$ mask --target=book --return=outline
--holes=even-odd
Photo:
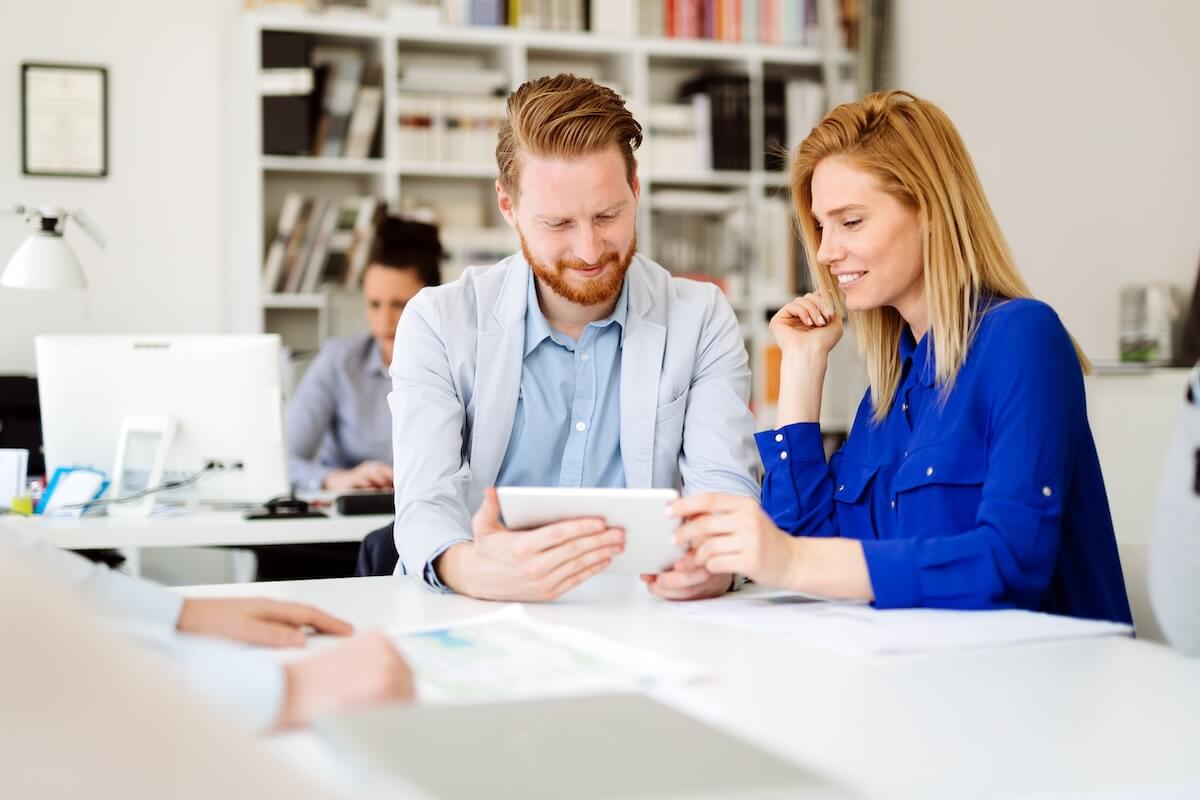
[[[302,293],[314,293],[320,284],[325,272],[326,262],[334,229],[337,223],[340,205],[339,201],[331,201],[323,209],[303,273],[303,277],[298,291]]]
[[[783,78],[764,78],[763,83],[764,125],[764,158],[763,169],[774,171],[781,171],[786,167],[789,138],[787,127],[786,86]]]
[[[357,289],[363,272],[368,264],[374,244],[375,233],[382,217],[386,210],[384,206],[376,197],[362,197],[351,230],[351,239],[345,254],[346,266],[344,284],[347,289]]]
[[[347,158],[369,158],[375,148],[383,97],[382,78],[382,67],[377,64],[370,64],[364,70],[362,84],[359,88],[349,122],[346,140],[345,154]]]
[[[304,204],[304,196],[298,193],[288,193],[285,197],[276,228],[276,232],[268,251],[264,264],[260,287],[263,293],[274,293],[279,285],[290,237],[299,217]]]
[[[328,114],[328,130],[320,149],[316,154],[327,157],[338,157],[344,154],[351,116],[364,69],[364,55],[356,48],[320,46],[313,49],[313,60],[316,65],[327,64],[330,70],[321,113]]]
[[[471,0],[469,21],[471,25],[494,26],[504,26],[507,19],[506,9],[504,0]]]
[[[280,290],[287,293],[298,293],[304,284],[304,278],[319,232],[329,201],[324,198],[315,198],[312,203],[311,210],[305,221],[303,228],[303,236],[298,248],[295,261],[290,266],[285,277],[286,281]]]
[[[308,34],[264,30],[261,41],[262,50],[259,81],[261,97],[262,127],[262,153],[273,155],[305,155],[311,151],[314,122],[312,111],[313,80],[311,58],[314,38]]]
[[[311,198],[305,197],[302,202],[295,222],[290,231],[285,249],[282,267],[278,279],[272,287],[271,292],[283,292],[292,279],[291,274],[296,271],[301,260],[304,237],[313,211],[313,202]]]

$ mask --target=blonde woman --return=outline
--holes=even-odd
[[[761,506],[741,498],[708,494],[681,499],[672,510],[686,521],[676,534],[710,572],[737,572],[762,583],[828,596],[869,600],[879,607],[1020,608],[1124,622],[1131,621],[1105,490],[1086,414],[1083,377],[1089,366],[1051,307],[1033,299],[1017,271],[959,134],[940,108],[906,93],[889,91],[838,107],[799,146],[790,169],[793,197],[817,292],[793,300],[772,319],[771,330],[783,351],[778,427],[755,437],[766,469]],[[844,310],[849,312],[866,358],[870,383],[845,446],[826,464],[817,422],[828,355],[843,333]]]

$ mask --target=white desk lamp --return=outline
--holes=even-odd
[[[40,289],[86,289],[86,279],[78,260],[63,237],[66,222],[72,218],[100,248],[106,247],[104,238],[91,224],[81,210],[66,210],[49,207],[37,209],[17,204],[11,211],[24,217],[27,222],[36,222],[37,228],[15,252],[0,277],[0,285],[13,288]]]

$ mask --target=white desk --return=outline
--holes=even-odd
[[[1200,723],[1200,660],[1187,659],[1159,645],[1114,638],[936,655],[857,659],[678,616],[632,579],[602,575],[555,603],[526,606],[537,619],[581,627],[611,639],[702,664],[710,675],[688,691],[732,731],[872,798],[1140,798],[1200,796],[1200,761],[1195,750]],[[389,577],[189,588],[193,595],[266,595],[316,604],[365,628],[447,623],[497,606],[461,597],[434,595],[410,579]],[[278,737],[278,748],[318,776],[340,776],[342,765],[311,733]]]
[[[131,573],[139,574],[137,548],[152,547],[244,546],[322,542],[360,541],[366,534],[391,522],[392,515],[366,515],[340,516],[330,512],[330,517],[268,520],[245,520],[239,511],[198,511],[169,516],[153,516],[145,518],[95,517],[77,520],[54,518],[7,516],[4,521],[13,528],[34,533],[65,549],[119,548],[126,551]]]

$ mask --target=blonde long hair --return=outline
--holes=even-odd
[[[979,301],[985,294],[1007,299],[1032,296],[1018,272],[960,135],[944,112],[934,104],[902,91],[871,93],[860,101],[841,105],[830,112],[799,146],[792,157],[790,178],[793,201],[814,285],[833,298],[841,297],[828,268],[816,260],[821,238],[812,213],[812,177],[818,162],[830,156],[843,156],[877,178],[882,189],[917,211],[923,230],[923,275],[936,368],[935,380],[946,397],[963,365],[980,319]],[[900,378],[899,342],[905,323],[895,308],[884,307],[851,313],[851,320],[867,363],[875,422],[882,422],[892,405]],[[1082,371],[1089,372],[1091,366],[1076,344]]]

